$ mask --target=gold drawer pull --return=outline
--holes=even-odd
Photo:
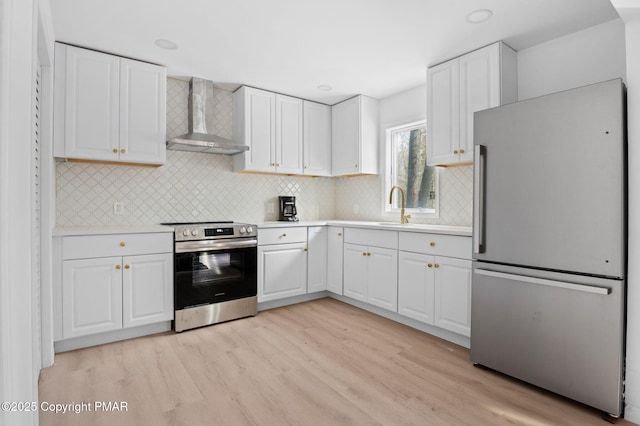
[[[342,236],[342,233],[339,233],[336,235],[341,236]]]
[[[115,269],[120,270],[121,269],[121,265],[117,265],[116,264]]]
[[[436,243],[434,242],[430,242],[430,246],[433,247],[437,246],[436,245]]]
[[[121,152],[123,154],[127,153],[126,152],[126,150],[125,149],[121,149],[120,153]]]
[[[459,153],[460,151],[460,154],[463,154],[465,152],[464,149],[460,149]]]
[[[125,269],[130,269],[131,266],[128,264],[126,266],[125,264]]]
[[[458,150],[454,150],[453,153],[454,154],[458,154]]]
[[[127,246],[126,245],[126,243],[124,242],[120,242],[120,246],[123,247]]]
[[[436,263],[434,266],[435,268],[439,268],[440,265]]]
[[[282,236],[283,238],[287,236],[286,233],[283,233]]]
[[[114,148],[113,151],[113,153],[118,153],[118,150]]]
[[[306,248],[304,248],[304,251],[306,252],[309,250]]]
[[[427,265],[428,268],[432,268],[433,266],[433,264],[429,263]]]
[[[369,252],[368,251],[367,256],[371,256],[371,253]]]

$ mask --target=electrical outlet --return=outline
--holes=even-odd
[[[275,211],[274,203],[267,203],[267,213],[274,213]]]
[[[114,214],[118,215],[122,215],[125,213],[124,208],[124,203],[122,202],[114,202],[113,206]]]
[[[359,206],[356,204],[354,204],[353,207],[353,212],[354,214],[358,214],[359,212]]]

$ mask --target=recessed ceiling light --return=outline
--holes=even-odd
[[[481,23],[486,21],[490,18],[492,17],[493,13],[491,10],[485,9],[481,9],[472,12],[466,16],[466,21],[470,23]]]
[[[318,90],[323,91],[330,91],[332,90],[332,86],[328,85],[318,85],[317,88]]]
[[[174,50],[178,48],[177,44],[170,40],[162,39],[158,39],[154,41],[155,45],[161,48],[169,50]]]

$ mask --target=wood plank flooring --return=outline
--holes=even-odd
[[[189,331],[178,334],[172,332],[58,354],[54,366],[42,371],[39,386],[40,400],[50,403],[90,403],[91,411],[60,414],[40,411],[40,425],[46,425],[350,425],[607,425],[602,413],[489,370],[472,367],[466,349],[338,301],[328,298],[262,312],[254,317]],[[95,411],[95,401],[126,401],[128,411]],[[632,424],[620,419],[617,425]]]

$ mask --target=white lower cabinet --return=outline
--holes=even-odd
[[[54,312],[54,331],[56,341],[91,335],[121,329],[173,320],[173,237],[171,233],[150,233],[146,234],[126,234],[92,235],[62,237],[60,252],[56,252],[56,260],[61,266],[61,275],[54,282],[55,291],[60,295],[54,298],[60,302]]]
[[[284,227],[274,228],[258,229],[258,303],[306,294],[307,290],[307,227]]]
[[[65,261],[63,265],[63,283],[62,287],[64,308],[63,313],[63,338],[71,338],[114,330],[122,328],[122,257],[117,257],[107,258],[76,260]]]
[[[312,293],[327,290],[327,266],[328,244],[328,230],[326,226],[308,227],[307,278],[307,292]]]
[[[471,279],[472,263],[470,259],[471,241],[470,237],[401,232],[399,238],[398,297],[398,313],[421,322],[432,325],[466,336],[470,336]]]
[[[342,227],[328,226],[328,242],[327,265],[327,290],[333,293],[341,295],[343,294],[343,245],[344,239],[343,234],[344,232]]]
[[[122,290],[123,327],[130,327],[154,323],[173,319],[173,253],[123,257],[123,283]]]
[[[465,336],[470,336],[471,290],[472,262],[468,260],[442,257],[437,257],[434,265],[439,265],[435,270],[435,300],[434,325]]]
[[[344,242],[344,295],[382,308],[397,312],[397,290],[398,253],[397,248],[377,247],[372,245],[354,244],[350,242]],[[368,230],[346,228],[345,233],[345,241],[355,241],[372,242],[379,238],[380,243],[390,246],[397,245],[397,232]]]
[[[398,313],[422,322],[432,325],[434,324],[434,282],[435,278],[433,270],[434,256],[401,251],[399,254],[398,287]]]

